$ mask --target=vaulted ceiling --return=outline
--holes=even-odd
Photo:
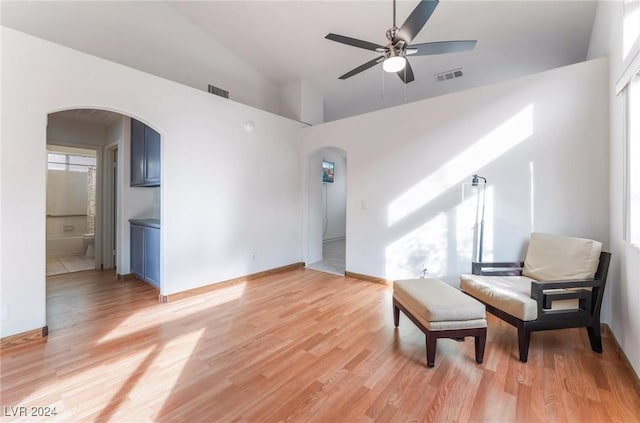
[[[396,75],[383,73],[380,65],[346,80],[338,80],[338,76],[375,57],[377,53],[326,40],[323,36],[331,32],[386,45],[385,31],[392,26],[392,1],[267,1],[261,1],[91,2],[2,2],[3,25],[200,89],[206,89],[207,84],[239,78],[258,80],[274,86],[274,90],[303,79],[324,98],[325,121],[351,116],[408,102],[514,78],[585,60],[587,53],[596,5],[595,1],[470,1],[442,0],[429,21],[415,39],[415,43],[448,40],[478,39],[476,48],[469,52],[410,58],[416,80],[405,86]],[[397,2],[397,20],[399,27],[417,4],[417,0]],[[434,75],[441,72],[462,68],[464,77],[437,83]]]

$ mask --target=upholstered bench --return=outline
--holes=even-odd
[[[482,363],[483,359],[487,326],[485,308],[483,304],[442,281],[435,279],[413,279],[395,281],[393,285],[393,301],[394,323],[395,327],[399,327],[399,315],[400,309],[426,336],[426,345],[427,367],[433,367],[435,362],[436,343],[438,338],[448,338],[459,339],[468,336],[475,336],[475,358],[478,363]]]

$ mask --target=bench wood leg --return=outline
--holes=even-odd
[[[428,332],[427,332],[425,336],[426,340],[426,350],[427,366],[430,368],[434,367],[435,360],[435,356],[437,344],[437,336]]]
[[[482,363],[484,354],[486,339],[486,328],[484,328],[481,334],[474,337],[475,339],[475,358],[477,363]]]

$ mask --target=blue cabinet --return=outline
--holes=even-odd
[[[130,272],[142,278],[144,274],[144,250],[143,246],[144,240],[144,227],[142,226],[131,224],[130,247]]]
[[[144,230],[144,279],[158,288],[160,285],[160,229],[145,227]]]
[[[161,155],[160,134],[151,128],[139,121],[131,118],[131,171],[130,186],[149,187],[156,187],[160,185]]]
[[[158,219],[132,219],[130,222],[130,271],[139,278],[158,288],[160,287],[160,228]]]

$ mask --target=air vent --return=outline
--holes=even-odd
[[[458,68],[460,69],[456,69],[440,73],[434,75],[435,78],[437,82],[442,82],[454,79],[454,78],[458,78],[463,76],[463,72],[462,68]]]
[[[229,98],[229,92],[227,91],[212,85],[208,85],[208,92],[212,94],[220,96],[224,98]]]

